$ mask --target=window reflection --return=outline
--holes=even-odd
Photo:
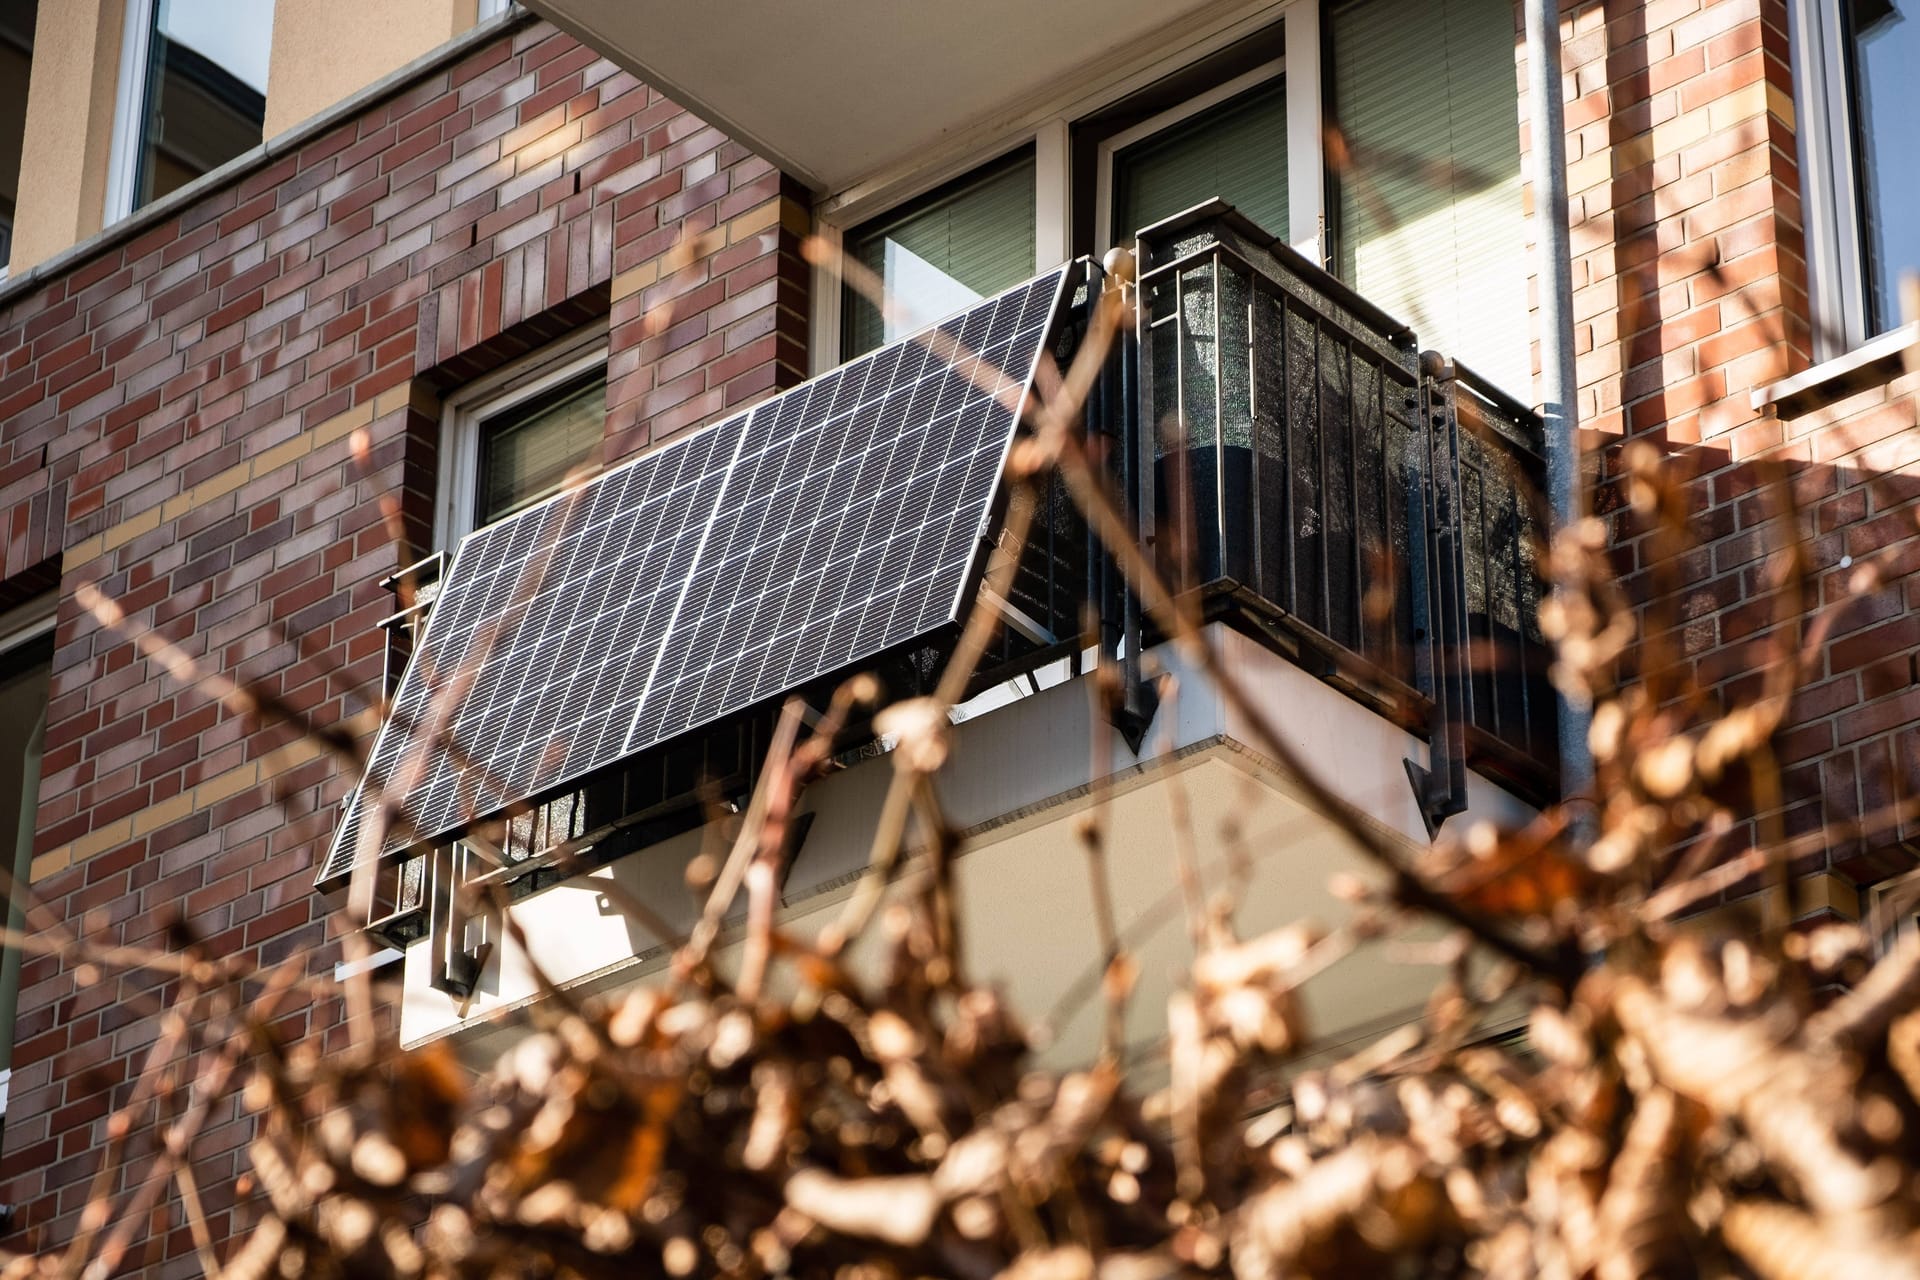
[[[985,168],[848,235],[846,255],[879,278],[895,310],[887,316],[851,287],[843,301],[842,358],[848,359],[894,341],[920,327],[1029,278],[1035,270],[1036,238],[1035,161],[1032,151],[1023,151]]]
[[[273,8],[272,0],[153,0],[146,87],[134,201],[136,208],[168,194],[262,142]]]
[[[1920,166],[1913,163],[1914,130],[1920,126],[1920,82],[1913,69],[1920,61],[1920,4],[1914,0],[1851,0],[1857,141],[1855,163],[1860,189],[1872,330],[1885,331],[1903,323],[1897,289],[1901,273],[1920,269]]]

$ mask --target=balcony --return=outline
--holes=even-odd
[[[1255,705],[1338,792],[1411,849],[1454,813],[1517,822],[1552,792],[1553,708],[1536,616],[1540,424],[1530,413],[1435,353],[1421,353],[1413,333],[1217,201],[1153,226],[1139,236],[1139,328],[1109,358],[1086,408],[1086,431],[1140,537]],[[1332,871],[1368,872],[1295,778],[1248,746],[1258,735],[1154,627],[1058,485],[1046,495],[1004,599],[988,598],[1006,622],[960,709],[953,766],[937,780],[946,814],[968,840],[958,870],[975,955],[1030,1009],[1067,1000],[1084,959],[1050,922],[1075,918],[1086,881],[1072,853],[1074,824],[1095,804],[1114,808],[1113,876],[1143,920],[1179,900],[1162,838],[1168,813],[1190,809],[1203,863],[1226,865],[1242,830],[1286,833],[1245,886],[1243,925],[1345,911],[1325,890]],[[405,954],[404,1041],[453,1036],[483,1054],[545,980],[601,991],[657,974],[669,944],[618,911],[610,880],[681,929],[692,919],[683,870],[715,837],[714,808],[738,807],[765,757],[771,707],[761,706],[627,759],[566,795],[543,797],[490,834],[501,862],[467,866],[460,843],[398,864],[383,936]],[[781,908],[796,936],[827,921],[863,871],[891,768],[883,744],[854,732],[835,769],[800,799]],[[1422,974],[1367,963],[1320,984],[1317,1016],[1338,1036],[1362,1035],[1396,1023],[1426,997]],[[924,691],[943,661],[950,633],[884,657],[874,670],[898,694]],[[1072,360],[1105,278],[1087,262],[1051,345],[1056,359]],[[506,886],[516,929],[456,909],[453,879]],[[1117,735],[1098,725],[1086,683],[1102,661],[1124,673]],[[1142,1009],[1181,963],[1178,929],[1153,936]],[[1078,1013],[1061,1030],[1060,1053],[1090,1051],[1093,1023]],[[1180,696],[1156,706],[1157,673],[1173,676]],[[829,684],[793,691],[821,707]]]
[[[1227,621],[1401,726],[1429,738],[1430,764],[1412,769],[1430,827],[1463,808],[1468,764],[1539,800],[1553,792],[1556,745],[1548,652],[1537,623],[1544,472],[1542,425],[1534,413],[1440,353],[1420,351],[1415,334],[1230,208],[1214,201],[1142,231],[1138,243],[1139,343],[1120,352],[1088,408],[1088,435],[1112,462],[1114,486],[1130,498],[1142,543],[1208,621]],[[1074,636],[1088,602],[1103,621],[1102,645],[1116,657],[1163,639],[1139,622],[1112,563],[1091,542],[1060,496],[1016,579],[1013,614],[1047,623],[1007,632],[1005,670],[1031,659],[1025,640],[1042,631]],[[1102,287],[1095,272],[1082,299]]]

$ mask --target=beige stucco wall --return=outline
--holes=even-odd
[[[477,0],[275,0],[264,135],[271,139],[475,25]]]
[[[21,162],[19,196],[11,269],[18,272],[48,258],[100,229],[103,217],[124,9],[121,0],[63,0],[39,4]]]

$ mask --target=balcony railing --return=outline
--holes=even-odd
[[[1464,807],[1467,762],[1542,796],[1550,790],[1555,739],[1547,651],[1537,624],[1544,463],[1540,421],[1528,409],[1438,353],[1421,352],[1413,332],[1218,201],[1149,228],[1138,239],[1139,344],[1124,343],[1088,406],[1088,438],[1106,457],[1163,572],[1214,615],[1252,629],[1319,675],[1430,738],[1430,767],[1411,767],[1430,824]],[[1122,659],[1153,639],[1111,565],[1056,494],[1037,526],[1011,601],[1029,625],[1009,635],[1007,661],[1047,637],[1078,638],[1086,615],[1100,619],[1102,648]],[[1069,355],[1078,333],[1069,321],[1058,354]],[[1091,277],[1080,306],[1103,285]]]
[[[1537,624],[1544,468],[1540,421],[1525,407],[1438,354],[1420,351],[1413,332],[1218,201],[1142,231],[1137,254],[1138,339],[1119,342],[1088,400],[1086,434],[1163,573],[1210,617],[1249,630],[1332,684],[1429,739],[1428,763],[1408,766],[1430,826],[1464,807],[1468,763],[1544,800],[1552,789],[1555,738],[1547,652]],[[418,934],[439,911],[450,990],[476,962],[474,947],[455,943],[447,878],[500,882],[525,893],[559,876],[582,855],[598,862],[698,824],[713,803],[740,799],[763,758],[775,708],[762,707],[625,762],[560,796],[539,797],[481,833],[495,863],[467,870],[438,864],[429,890],[422,856],[394,869],[382,931],[398,942]],[[1126,673],[1120,728],[1137,746],[1153,715],[1151,686],[1139,672],[1142,650],[1160,638],[1057,480],[1047,489],[1005,597],[991,600],[1007,623],[983,664],[978,686],[1030,673],[1051,657],[1078,661],[1090,639]],[[412,603],[390,618],[390,688],[430,604],[443,556],[390,578],[413,585]],[[899,693],[931,688],[945,649],[936,636],[883,659],[878,674]],[[1081,344],[1093,300],[1109,283],[1091,263],[1053,337],[1055,358],[1065,366]]]

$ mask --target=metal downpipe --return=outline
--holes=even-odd
[[[1536,392],[1544,425],[1550,511],[1555,535],[1566,529],[1584,514],[1577,429],[1577,383],[1573,339],[1570,231],[1558,0],[1524,0],[1533,180],[1542,361]],[[1583,796],[1591,790],[1592,764],[1588,740],[1590,709],[1561,695],[1557,698],[1562,796]]]

